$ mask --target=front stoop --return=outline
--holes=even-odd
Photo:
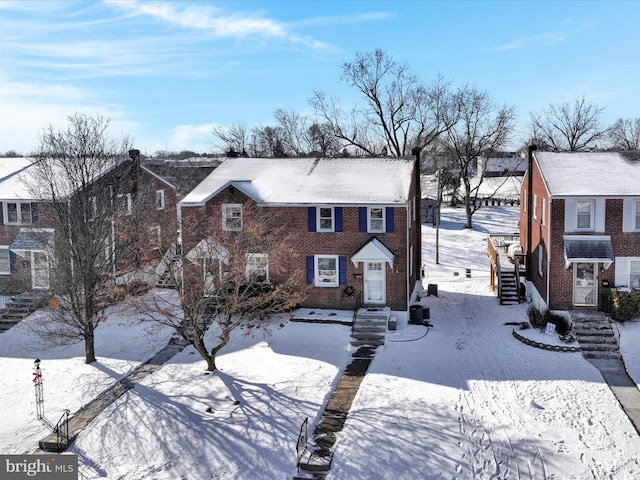
[[[357,312],[353,327],[353,333],[351,341],[351,345],[356,348],[364,346],[377,346],[384,345],[387,327],[391,315],[391,311],[389,307],[380,307],[378,308],[361,308]]]
[[[579,343],[584,358],[589,359],[622,360],[622,356],[609,318],[601,312],[570,312],[573,329],[576,339]]]

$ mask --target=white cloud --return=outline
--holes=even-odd
[[[106,4],[118,9],[127,11],[132,15],[143,15],[153,17],[171,25],[187,29],[203,31],[216,38],[227,38],[239,40],[250,38],[277,39],[314,49],[327,49],[329,45],[306,36],[302,36],[289,32],[286,24],[257,14],[233,14],[225,13],[222,9],[196,3],[182,7],[181,3],[140,2],[136,1],[124,2],[113,0],[105,0]]]
[[[102,102],[88,90],[55,84],[11,82],[0,76],[0,83],[3,87],[0,91],[0,102],[3,114],[0,118],[0,152],[11,149],[27,154],[35,150],[39,142],[39,136],[43,129],[50,124],[57,128],[62,128],[66,123],[68,116],[77,112],[94,116],[99,114],[111,120],[110,133],[115,139],[134,131],[138,127],[137,123],[125,120],[132,117],[119,106]]]
[[[543,34],[519,39],[517,39],[510,43],[494,48],[495,51],[506,51],[524,48],[530,48],[551,46],[562,42],[567,38],[567,34],[562,32],[551,32]]]
[[[197,152],[211,152],[214,141],[214,137],[212,133],[213,129],[218,124],[212,123],[193,125],[180,125],[173,128],[167,142],[167,150],[174,151],[191,150]]]

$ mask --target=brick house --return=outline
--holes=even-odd
[[[33,198],[34,194],[29,185],[31,181],[30,170],[34,167],[31,159],[23,158],[0,159],[0,293],[13,294],[35,289],[50,289],[50,261],[51,249],[55,247],[55,232],[48,218],[46,202],[41,199]],[[100,201],[100,196],[106,197],[111,193],[112,175],[124,176],[138,181],[120,182],[121,188],[115,195],[122,215],[129,215],[137,191],[149,196],[148,206],[144,214],[145,224],[149,226],[149,237],[143,243],[160,251],[160,246],[175,243],[177,228],[177,201],[175,187],[135,161],[126,160],[120,163],[109,172],[98,179],[96,201]],[[144,255],[144,259],[151,259],[154,255]],[[113,253],[116,259],[118,253],[114,246]],[[117,237],[117,227],[113,235]],[[113,245],[117,243],[114,238]]]
[[[289,232],[294,234],[292,241],[294,254],[280,267],[285,273],[303,272],[299,286],[308,292],[304,306],[315,308],[353,309],[356,305],[387,306],[396,311],[407,311],[415,284],[419,281],[421,244],[418,214],[416,160],[394,158],[286,158],[282,159],[228,158],[179,203],[179,215],[184,226],[198,220],[210,224],[213,240],[220,230],[242,229],[243,222],[255,211],[266,212]],[[184,252],[192,251],[203,240],[183,226],[182,234]],[[265,274],[268,281],[278,282],[278,278]],[[263,271],[268,272],[268,265],[263,265]]]
[[[613,287],[640,288],[640,155],[636,152],[600,152],[596,153],[566,152],[559,153],[531,151],[528,170],[522,183],[520,221],[520,244],[527,256],[527,286],[534,304],[541,309],[566,310],[580,308],[604,309],[603,296]]]

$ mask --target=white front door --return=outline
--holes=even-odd
[[[43,252],[36,252],[32,251],[31,254],[32,276],[32,288],[37,289],[50,289],[49,274],[49,263],[47,254]]]
[[[364,280],[365,286],[364,290],[365,296],[365,303],[384,304],[386,300],[385,266],[385,262],[365,262],[364,267]]]
[[[573,294],[573,304],[577,306],[595,306],[597,303],[597,264],[593,263],[581,263],[577,262],[573,264],[574,277]]]

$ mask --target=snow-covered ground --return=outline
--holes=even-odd
[[[474,215],[474,230],[463,230],[463,210],[444,209],[439,238],[439,265],[434,264],[435,227],[423,226],[426,282],[438,284],[438,297],[425,297],[421,302],[430,309],[432,328],[401,323],[379,350],[358,393],[335,450],[331,479],[483,479],[487,478],[562,479],[640,479],[640,438],[597,370],[577,353],[548,352],[519,343],[504,322],[526,321],[526,305],[501,306],[489,286],[486,240],[488,232],[516,232],[517,208],[486,207]],[[68,452],[80,455],[81,478],[138,479],[288,479],[295,473],[295,445],[301,422],[309,416],[310,432],[322,413],[322,408],[349,359],[349,326],[296,323],[274,320],[267,336],[253,327],[237,332],[218,358],[219,373],[204,375],[204,363],[192,348],[187,348],[105,410],[77,439]],[[46,417],[55,422],[64,408],[75,410],[164,344],[170,332],[151,328],[122,313],[114,313],[97,332],[98,363],[84,366],[81,346],[66,347],[37,346],[26,329],[16,328],[0,335],[0,401],[5,409],[0,419],[0,453],[30,452],[47,430],[35,419],[34,390],[30,377],[34,358],[41,357],[44,377]],[[619,327],[627,368],[637,381],[640,377],[640,323],[629,323]]]

